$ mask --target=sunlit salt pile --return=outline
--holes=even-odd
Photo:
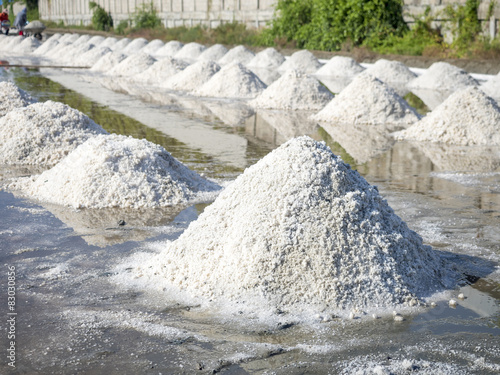
[[[102,36],[98,35],[94,35],[96,36],[91,37],[87,43],[90,44],[92,44],[97,47],[101,45],[101,44],[107,39]]]
[[[206,49],[199,55],[198,60],[201,60],[216,61],[222,58],[228,51],[228,49],[224,46],[220,44],[215,44]]]
[[[47,41],[50,40],[54,41],[57,40],[59,41],[61,39],[63,35],[59,33],[56,33],[54,34],[47,39]]]
[[[14,109],[19,108],[25,107],[36,102],[36,100],[23,90],[18,88],[17,86],[10,82],[2,81],[4,82],[0,82],[0,118],[4,116]]]
[[[17,46],[24,40],[24,37],[19,35],[18,36],[6,38],[6,42],[2,43],[1,47],[3,51],[7,51],[5,52],[11,51]]]
[[[131,39],[127,38],[123,38],[119,40],[116,43],[111,46],[111,49],[116,52],[122,52],[123,54],[123,50],[133,41]],[[126,54],[125,52],[124,54]]]
[[[442,262],[429,246],[423,245],[421,237],[410,229],[394,212],[380,195],[378,190],[331,152],[326,145],[304,136],[287,142],[250,167],[218,196],[176,241],[159,244],[161,251],[157,256],[142,260],[132,272],[150,287],[179,289],[195,298],[204,298],[215,303],[237,303],[238,311],[267,312],[336,312],[342,315],[345,309],[380,309],[406,303],[411,305],[442,286],[441,275],[447,271]]]
[[[71,42],[65,41],[59,41],[59,42],[56,46],[52,48],[47,50],[43,55],[48,58],[53,59],[60,53],[60,51],[64,50],[70,46],[72,46]]]
[[[114,37],[107,37],[103,42],[99,44],[99,47],[106,47],[110,48],[115,45],[118,41],[118,39]]]
[[[13,47],[13,52],[25,54],[26,53],[30,53],[34,51],[39,47],[42,46],[40,42],[37,38],[33,37],[27,37],[18,45],[14,48]]]
[[[67,33],[68,34],[64,34],[59,40],[60,42],[64,42],[73,43],[80,38],[81,35],[77,34],[73,34]]]
[[[75,41],[72,42],[73,46],[77,46],[85,44],[91,39],[91,36],[87,34],[82,34],[84,35],[80,35]]]
[[[173,57],[176,53],[180,51],[184,45],[184,44],[178,41],[168,41],[163,47],[156,51],[155,56],[169,56]]]
[[[310,52],[306,50],[301,50],[291,55],[278,69],[279,71],[283,72],[290,69],[294,69],[302,72],[311,74],[316,72],[322,65],[316,57]]]
[[[54,49],[59,43],[60,42],[56,39],[52,39],[52,37],[46,41],[42,44],[35,50],[33,52],[34,55],[44,55],[48,52]]]
[[[148,44],[148,41],[144,38],[135,38],[129,43],[125,46],[121,52],[125,54],[130,55],[137,53]]]
[[[226,53],[221,59],[217,60],[217,63],[221,66],[226,65],[232,63],[240,63],[246,65],[250,60],[254,58],[255,54],[244,46],[240,45],[233,48]]]
[[[201,54],[206,48],[206,47],[200,44],[195,42],[191,42],[183,46],[174,56],[176,59],[180,59],[185,60],[189,62],[192,62],[198,59],[198,58]]]
[[[151,56],[147,54],[141,53],[137,53],[130,56],[126,58],[106,73],[108,74],[118,76],[122,76],[127,77],[142,73],[156,62],[156,59]]]
[[[91,67],[104,56],[113,52],[109,47],[99,47],[101,46],[94,48],[77,57],[74,62],[75,66]]]
[[[75,56],[80,56],[96,47],[92,44],[84,44],[76,45],[70,45],[62,49],[56,54],[51,56],[52,59],[57,61],[62,64],[71,66],[75,66]]]
[[[147,141],[119,135],[103,135],[91,139],[81,145],[54,167],[34,179],[22,179],[16,186],[34,198],[57,204],[71,206],[77,208],[138,207],[157,207],[184,204],[194,199],[202,192],[213,192],[221,189],[218,185],[200,176],[173,157],[162,147]]]
[[[332,100],[333,96],[318,80],[307,74],[292,70],[287,70],[278,80],[274,82],[260,95],[256,99],[252,100],[249,104],[257,108],[279,109],[290,110],[320,110]]]
[[[96,72],[106,72],[110,70],[127,58],[128,57],[120,52],[113,52],[108,54],[107,54],[102,57],[94,64],[90,70]]]
[[[145,83],[158,85],[181,71],[187,67],[190,64],[182,60],[178,60],[172,57],[163,57],[152,65],[146,70],[144,72],[132,77],[135,80],[141,83]]]
[[[336,95],[328,105],[311,118],[316,121],[348,124],[352,123],[359,124],[382,124],[400,126],[406,127],[418,121],[420,117],[414,109],[390,87],[378,79],[368,74],[363,73],[357,76],[340,94]]]
[[[247,63],[247,67],[253,68],[264,69],[276,69],[283,64],[285,60],[284,56],[275,49],[271,47],[264,50],[258,53]]]
[[[416,73],[411,72],[409,68],[404,64],[398,61],[392,61],[384,59],[379,59],[371,66],[366,69],[366,73],[368,73],[384,82],[389,83],[395,82],[400,83],[407,83],[417,77]]]
[[[224,98],[254,98],[265,90],[267,86],[252,72],[239,63],[231,63],[223,67],[204,84],[193,92],[193,95],[200,96]]]
[[[158,39],[155,39],[147,44],[146,46],[142,48],[140,52],[152,55],[158,50],[164,46],[164,42]]]
[[[457,67],[445,62],[436,62],[429,67],[422,75],[409,82],[407,86],[411,89],[427,89],[445,91],[454,91],[469,86],[477,86],[478,82],[465,71]]]
[[[490,78],[490,79],[480,86],[481,90],[485,92],[487,95],[496,99],[500,99],[500,73],[496,75]]]
[[[333,56],[328,62],[315,72],[315,75],[321,76],[344,77],[353,77],[357,75],[366,69],[363,67],[353,59],[349,57],[339,56]]]
[[[0,119],[0,162],[7,164],[19,164],[53,166],[79,145],[91,137],[106,133],[103,129],[84,114],[66,105],[51,101],[43,103],[35,103],[23,108],[13,110]]]
[[[216,63],[212,61],[198,61],[176,74],[160,85],[165,88],[172,90],[191,91],[197,89],[211,78],[220,70],[220,66]]]
[[[478,87],[469,87],[453,93],[446,100],[420,121],[406,130],[396,133],[397,138],[402,139],[462,145],[500,146],[500,109],[496,101],[487,96]]]

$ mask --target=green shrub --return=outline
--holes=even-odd
[[[125,30],[129,27],[129,21],[125,20],[121,20],[115,28],[115,32],[120,35],[124,35],[125,34]]]
[[[137,8],[134,14],[134,20],[135,28],[140,28],[153,29],[161,26],[161,21],[157,14],[157,12],[154,6],[152,1],[150,4],[143,4]]]
[[[91,11],[93,11],[92,20],[93,27],[97,30],[104,31],[109,31],[109,29],[113,27],[113,21],[111,15],[104,10],[100,5],[92,1],[88,3]]]
[[[456,6],[449,5],[445,8],[444,12],[450,21],[451,26],[450,30],[453,36],[453,40],[451,47],[455,49],[459,55],[466,54],[471,44],[476,41],[481,32],[481,26],[477,14],[480,0],[467,0],[465,4]]]

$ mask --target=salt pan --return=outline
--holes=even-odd
[[[265,69],[277,69],[285,60],[283,55],[273,48],[268,48],[258,53],[248,62],[247,66],[252,68]]]
[[[149,55],[141,53],[137,53],[130,56],[126,58],[107,72],[107,74],[126,77],[135,75],[143,72],[156,62],[156,59]]]
[[[170,78],[159,86],[173,90],[191,91],[196,89],[206,82],[216,73],[220,70],[220,66],[216,63],[212,61],[198,61]]]
[[[294,69],[302,72],[311,74],[316,72],[322,65],[316,57],[310,52],[306,50],[303,50],[293,53],[277,70],[283,72],[290,69]]]
[[[217,60],[217,63],[222,66],[232,63],[240,63],[244,65],[254,58],[255,54],[244,46],[240,45],[233,48],[226,53],[221,59]]]
[[[428,89],[444,91],[454,91],[469,86],[477,86],[478,82],[465,71],[457,67],[445,62],[437,62],[433,64],[420,76],[408,83],[408,88],[413,89]]]
[[[0,118],[4,116],[8,113],[16,108],[20,108],[25,107],[36,102],[36,100],[23,90],[18,88],[17,86],[10,82],[2,81],[4,82],[0,82]]]
[[[339,56],[334,56],[323,66],[318,70],[314,73],[319,76],[347,77],[353,77],[357,75],[365,70],[362,66],[353,59],[349,57]]]
[[[227,48],[220,44],[216,44],[206,49],[199,55],[198,60],[203,60],[216,61],[220,59],[228,52]]]

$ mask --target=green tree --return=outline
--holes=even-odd
[[[107,12],[98,4],[92,1],[89,4],[89,8],[93,11],[92,20],[93,25],[96,30],[107,31],[113,27],[113,21],[111,15]]]

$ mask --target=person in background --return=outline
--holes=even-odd
[[[1,28],[3,33],[4,28],[5,30],[5,34],[8,35],[9,31],[9,27],[4,27],[3,22],[9,23],[9,17],[7,9],[4,9],[0,15],[0,23],[2,26]]]
[[[26,7],[17,14],[14,24],[14,27],[21,32],[23,31],[25,26],[27,22],[27,9]],[[22,33],[19,34],[22,35]]]

